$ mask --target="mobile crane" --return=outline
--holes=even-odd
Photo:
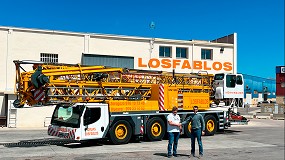
[[[230,126],[229,115],[228,108],[222,109],[218,107],[214,108],[210,107],[213,104],[218,104],[223,101],[230,105],[235,105],[235,101],[243,91],[242,75],[226,74],[218,74],[214,75],[203,72],[195,74],[168,73],[159,71],[153,71],[119,68],[111,68],[103,66],[86,66],[62,64],[48,64],[20,61],[14,61],[16,68],[16,91],[17,98],[13,103],[15,107],[20,108],[27,104],[31,106],[36,104],[47,105],[56,104],[52,117],[51,122],[48,128],[48,135],[55,136],[81,141],[82,140],[108,138],[112,143],[117,144],[128,143],[133,136],[142,136],[152,141],[161,140],[165,135],[167,122],[166,117],[170,113],[173,106],[179,107],[178,113],[183,120],[193,115],[193,106],[198,106],[201,114],[205,117],[206,135],[214,135],[218,129],[223,130]],[[183,134],[190,138],[191,123],[187,123],[183,128]],[[33,71],[25,71],[22,64],[33,64]]]

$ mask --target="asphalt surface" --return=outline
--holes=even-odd
[[[71,160],[112,159],[167,159],[167,140],[154,142],[136,141],[123,145],[112,145],[104,141],[92,141],[84,143],[74,143],[70,141],[59,139],[55,137],[48,136],[46,129],[37,129],[29,130],[4,128],[0,129],[0,160],[57,160]],[[204,148],[204,159],[216,160],[221,159],[230,160],[228,159],[239,160],[284,160],[284,120],[256,119],[251,119],[248,125],[244,125],[234,126],[222,133],[219,133],[213,136],[204,136],[202,137]],[[189,159],[188,157],[190,153],[190,138],[180,138],[178,146],[178,158],[174,157],[170,159]],[[198,154],[198,147],[196,143],[196,154]],[[191,159],[198,159],[195,157]]]

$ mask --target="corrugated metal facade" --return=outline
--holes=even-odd
[[[265,78],[249,75],[243,74],[244,80],[245,93],[244,97],[246,97],[246,93],[250,93],[252,94],[252,98],[258,98],[258,94],[263,93],[263,94],[267,94],[267,98],[276,98],[276,80],[274,79]]]
[[[113,67],[126,68],[133,69],[134,67],[134,57],[118,56],[108,56],[104,55],[88,54],[82,54],[82,60],[81,64],[86,65],[99,65]]]

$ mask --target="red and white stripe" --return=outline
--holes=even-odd
[[[59,131],[58,133],[56,128],[55,130],[51,125],[49,125],[48,130],[48,135],[53,136],[58,136],[59,135]]]
[[[44,91],[42,91],[44,90],[40,88],[36,90],[35,89],[34,96],[34,97],[36,101],[40,101],[44,99],[45,95]]]
[[[162,111],[166,111],[164,107],[164,86],[165,85],[161,84],[159,86],[159,110]]]
[[[48,128],[48,135],[52,136],[56,136],[58,137],[60,132],[58,131],[58,127],[52,127],[51,124]],[[63,138],[75,140],[75,135],[76,129],[67,129],[68,134],[65,136]]]
[[[140,133],[142,136],[144,133],[144,129],[143,120],[141,120],[141,124]]]
[[[67,138],[69,139],[73,139],[74,141],[75,137],[75,133],[76,129],[73,129],[69,130],[69,133]]]
[[[144,125],[141,125],[140,134],[144,134]]]

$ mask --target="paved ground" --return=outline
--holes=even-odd
[[[111,145],[105,142],[94,142],[79,144],[63,141],[53,137],[47,136],[46,130],[25,130],[4,128],[0,130],[0,160],[12,160],[16,159],[21,160],[35,160],[44,159],[42,160],[61,159],[87,160],[96,159],[167,159],[166,152],[167,140],[156,142],[134,142],[124,145]],[[204,151],[205,153],[204,159],[211,159],[215,160],[222,159],[233,159],[239,160],[243,159],[252,160],[284,160],[284,120],[256,119],[251,119],[249,125],[234,126],[229,130],[224,133],[220,133],[213,136],[203,136]],[[178,152],[179,150],[179,157],[174,159],[188,159],[190,144],[189,138],[181,138],[179,141]]]

